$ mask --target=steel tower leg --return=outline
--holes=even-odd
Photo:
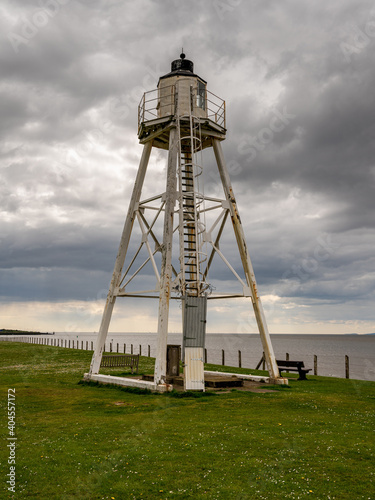
[[[173,222],[176,199],[177,163],[177,149],[178,143],[176,135],[176,128],[171,128],[169,138],[169,150],[167,172],[167,176],[164,223],[160,283],[157,350],[156,354],[154,380],[155,384],[164,384],[166,379],[166,364],[167,346],[168,328],[169,304],[171,292],[172,274],[172,251],[173,229]]]
[[[93,374],[98,374],[100,367],[103,352],[110,322],[116,298],[115,292],[121,278],[121,274],[125,259],[135,218],[135,212],[136,204],[139,202],[146,172],[149,159],[152,147],[152,141],[148,141],[144,146],[136,179],[125,223],[115,264],[111,282],[96,344],[90,367],[89,376]]]
[[[216,139],[213,139],[213,147],[224,191],[226,199],[229,203],[231,217],[236,238],[247,283],[251,292],[252,301],[265,356],[268,370],[272,379],[280,378],[279,370],[276,361],[268,329],[263,309],[257,288],[256,280],[248,251],[242,226],[228,172],[226,166],[220,142]]]

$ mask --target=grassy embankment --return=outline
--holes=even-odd
[[[291,379],[290,386],[267,393],[231,392],[194,398],[179,398],[174,395],[137,394],[111,387],[97,387],[78,383],[90,364],[91,353],[46,346],[0,342],[1,413],[2,417],[1,498],[14,498],[6,489],[7,455],[6,401],[8,388],[16,388],[16,498],[61,499],[164,499],[169,498],[244,499],[307,498],[366,499],[375,498],[374,477],[374,417],[375,383],[310,376],[308,381],[301,382]],[[140,372],[152,372],[154,359],[141,357]],[[107,369],[107,373],[120,373],[118,369]]]

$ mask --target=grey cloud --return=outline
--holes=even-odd
[[[225,12],[219,13],[214,1],[121,1],[69,2],[15,54],[7,36],[11,31],[19,33],[23,22],[41,8],[39,3],[8,2],[1,19],[0,130],[0,259],[4,282],[2,294],[31,300],[86,299],[85,291],[108,286],[130,194],[142,149],[136,142],[137,104],[144,91],[155,88],[159,76],[169,71],[170,61],[179,55],[182,44],[188,57],[193,59],[197,73],[208,81],[208,88],[227,100],[228,136],[223,145],[257,277],[263,294],[275,292],[285,301],[312,304],[325,315],[328,304],[346,304],[354,311],[357,303],[351,295],[368,303],[375,287],[368,275],[373,268],[374,208],[374,37],[357,44],[348,61],[342,49],[342,43],[356,44],[351,25],[363,30],[372,15],[372,2],[345,0],[307,4],[292,0],[284,2],[227,2]],[[165,190],[160,167],[166,155],[154,153],[145,195]],[[314,264],[318,237],[328,234],[341,245],[325,259]],[[213,154],[204,152],[207,191],[220,193]],[[221,247],[239,271],[240,261],[229,232]],[[216,281],[231,286],[232,273],[215,263]],[[287,123],[275,119],[275,112],[296,116]],[[300,279],[293,266],[311,266]],[[258,140],[258,150],[250,141]]]

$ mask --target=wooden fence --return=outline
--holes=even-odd
[[[41,337],[34,335],[36,336],[0,336],[0,341],[6,341],[19,342],[43,345],[59,347],[94,351],[94,342],[86,340],[61,339],[52,335],[49,337]],[[107,350],[107,343],[105,346],[104,352],[115,353],[126,353],[127,346],[126,342],[122,344],[110,342]],[[348,355],[345,355],[344,361],[345,373],[345,378],[349,379],[350,372],[349,369],[350,364]],[[313,374],[318,376],[318,359],[317,355],[313,355]],[[259,369],[266,370],[264,352],[259,362],[254,368]],[[242,368],[242,354],[241,350],[238,350],[238,367]],[[225,350],[221,349],[221,362],[222,366],[225,366]],[[204,349],[204,362],[208,364],[208,356],[207,349]],[[151,346],[147,344],[147,356],[151,358]],[[139,343],[138,350],[138,354],[142,356],[142,345]],[[133,344],[130,344],[130,354],[134,354],[134,348]],[[289,353],[286,353],[285,359],[288,360],[290,359]]]

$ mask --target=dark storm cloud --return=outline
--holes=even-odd
[[[1,264],[4,280],[3,293],[28,299],[82,298],[106,272],[110,275],[141,151],[136,138],[138,102],[145,91],[156,87],[158,77],[168,72],[171,60],[177,57],[182,47],[195,64],[195,71],[208,81],[208,88],[227,101],[228,138],[223,145],[261,292],[299,301],[325,300],[344,304],[355,296],[369,301],[375,288],[373,270],[375,166],[374,162],[375,56],[375,15],[370,1],[297,2],[193,1],[60,1],[49,2],[5,2],[1,8],[0,81],[0,128]],[[166,155],[155,153],[145,195],[163,191],[162,166]],[[206,153],[206,190],[221,196],[213,155]],[[238,271],[241,264],[231,236],[224,239],[222,249]],[[215,265],[219,282],[231,279],[231,272]],[[55,280],[63,275],[57,290],[53,290]],[[42,291],[32,293],[32,283]],[[22,279],[22,268],[31,270]]]

